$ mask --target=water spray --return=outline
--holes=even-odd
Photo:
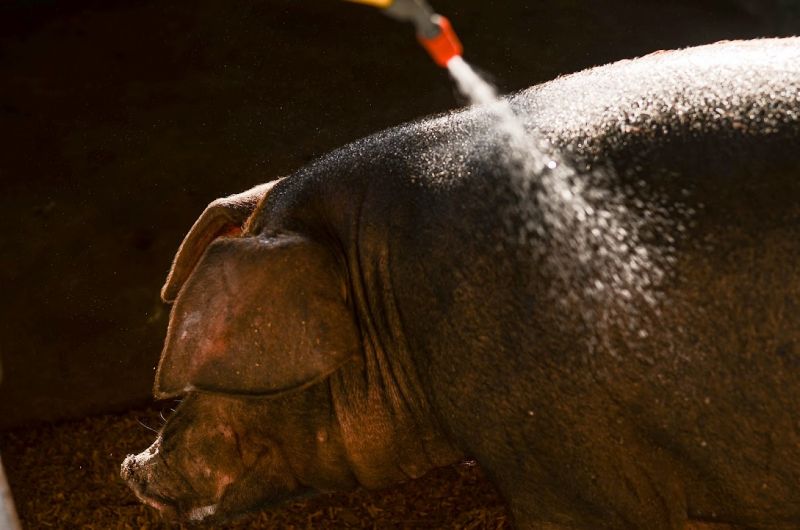
[[[564,160],[560,152],[533,129],[527,128],[515,113],[508,99],[500,98],[495,87],[481,78],[462,57],[463,48],[449,21],[437,13],[423,0],[347,0],[380,8],[387,16],[415,24],[418,40],[438,65],[447,69],[462,93],[491,116],[500,141],[504,142],[512,186],[519,197],[520,231],[511,228],[510,234],[518,233],[520,244],[532,234],[550,239],[545,266],[550,266],[562,283],[553,290],[555,296],[590,301],[579,311],[586,324],[596,328],[616,320],[626,320],[629,326],[638,321],[632,315],[639,313],[638,300],[651,308],[657,307],[654,288],[661,283],[664,273],[659,265],[665,257],[642,241],[639,232],[644,222],[627,207],[624,194],[615,191],[608,185],[608,175],[594,173],[580,174]],[[650,209],[657,212],[659,206],[654,202]]]

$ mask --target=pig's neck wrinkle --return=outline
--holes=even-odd
[[[330,379],[331,391],[336,417],[341,431],[345,451],[351,470],[360,484],[367,488],[374,489],[421,476],[431,469],[458,461],[462,457],[445,438],[435,425],[432,414],[428,411],[414,413],[411,409],[420,409],[421,403],[408,404],[402,400],[398,385],[391,377],[387,378],[380,367],[380,355],[368,352],[364,363],[360,365],[353,363],[337,371]]]
[[[346,451],[352,469],[362,486],[373,488],[420,476],[429,470],[458,460],[460,455],[447,440],[438,425],[420,381],[405,334],[395,295],[390,266],[391,261],[390,236],[385,226],[364,223],[359,226],[355,244],[350,250],[348,259],[354,308],[362,337],[362,362],[347,364],[331,376],[331,392]]]

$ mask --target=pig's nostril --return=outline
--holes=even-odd
[[[135,455],[130,454],[126,457],[123,462],[121,466],[120,474],[122,479],[129,482],[136,480],[135,472],[137,467],[136,462]]]

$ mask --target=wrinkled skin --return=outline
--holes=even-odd
[[[724,43],[622,62],[558,79],[511,97],[511,105],[525,125],[563,152],[576,172],[560,161],[534,175],[513,169],[521,166],[487,111],[474,108],[400,127],[347,146],[279,181],[213,203],[193,227],[180,249],[163,294],[175,303],[154,389],[157,398],[187,396],[153,448],[125,460],[122,473],[141,498],[164,512],[190,518],[224,516],[307,492],[352,487],[383,487],[466,457],[477,460],[505,497],[517,528],[558,530],[717,528],[721,525],[768,530],[800,528],[800,230],[800,39]]]

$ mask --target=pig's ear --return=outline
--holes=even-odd
[[[360,335],[348,303],[347,276],[343,265],[328,248],[301,236],[289,234],[272,237],[221,238],[211,244],[178,296],[172,312],[165,345],[156,375],[154,394],[157,399],[172,397],[191,390],[230,394],[261,396],[275,395],[305,387],[325,378],[360,351]]]
[[[161,291],[161,297],[166,302],[173,302],[184,283],[189,276],[210,243],[218,237],[228,235],[239,235],[245,222],[261,200],[278,181],[273,181],[269,183],[262,184],[244,192],[215,200],[209,204],[191,228],[180,245],[165,283]]]

